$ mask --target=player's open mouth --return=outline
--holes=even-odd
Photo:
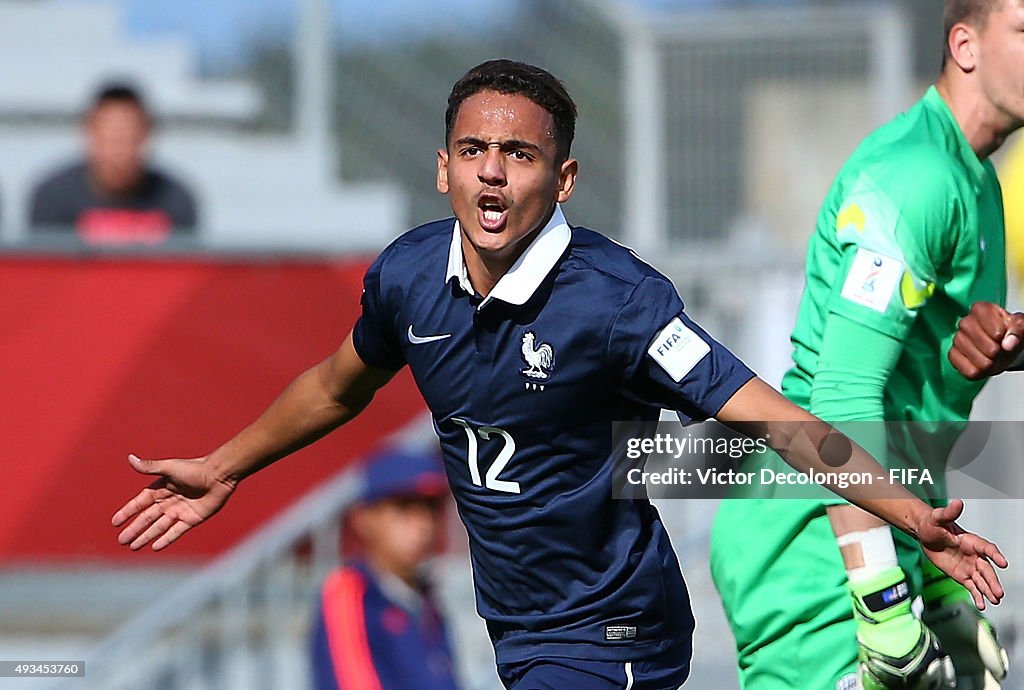
[[[499,232],[503,229],[507,219],[508,212],[503,199],[494,195],[482,195],[478,201],[478,220],[482,229],[489,232]]]

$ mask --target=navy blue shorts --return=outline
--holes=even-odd
[[[533,659],[528,661],[498,665],[498,674],[507,690],[678,690],[689,674],[689,654],[681,653],[672,655],[667,654],[651,659],[628,662],[600,661],[553,657]]]

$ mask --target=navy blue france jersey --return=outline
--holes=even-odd
[[[386,248],[366,274],[362,314],[353,331],[358,355],[371,366],[394,371],[408,364],[433,416],[458,509],[469,535],[478,611],[487,622],[499,664],[551,656],[622,661],[642,659],[689,643],[694,623],[678,562],[656,510],[647,500],[613,500],[612,421],[658,419],[660,408],[677,410],[696,420],[712,416],[754,374],[682,313],[683,304],[670,281],[625,248],[586,228],[570,228],[558,207],[552,218],[485,300],[475,294],[465,271],[458,223],[453,219],[431,223],[408,232]]]

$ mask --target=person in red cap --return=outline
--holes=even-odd
[[[314,687],[319,690],[457,690],[445,622],[422,573],[424,562],[435,553],[442,531],[447,484],[437,456],[430,454],[391,450],[371,460],[365,470],[365,484],[359,500],[345,516],[363,550],[358,559],[332,572],[323,583],[314,622],[312,646]]]

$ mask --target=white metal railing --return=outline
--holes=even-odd
[[[603,14],[622,36],[625,163],[622,238],[641,252],[655,252],[696,239],[723,242],[734,238],[744,217],[764,211],[750,206],[755,181],[750,178],[751,138],[770,136],[770,129],[760,134],[750,103],[762,89],[775,87],[775,98],[811,108],[807,95],[843,79],[864,92],[863,105],[858,111],[859,137],[896,114],[912,101],[911,26],[904,10],[896,4],[837,5],[818,7],[636,13],[616,3],[584,0]],[[830,160],[848,153],[856,142],[841,136],[816,140],[806,153],[808,158]],[[759,217],[760,224],[772,224],[776,219]],[[792,172],[777,166],[776,176]],[[813,226],[813,214],[807,217],[807,231]]]

